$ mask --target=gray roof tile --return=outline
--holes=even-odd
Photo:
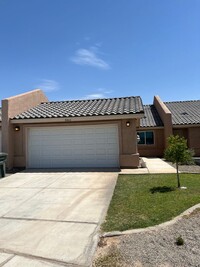
[[[137,97],[130,97],[114,98],[104,99],[82,100],[76,100],[56,102],[48,102],[42,103],[14,117],[13,119],[24,119],[47,118],[51,118],[74,117],[99,116],[112,115],[116,115],[133,114],[144,113],[142,101],[140,97],[136,96]]]
[[[154,105],[144,105],[144,111],[145,117],[140,120],[140,127],[156,127],[163,126],[163,123]]]
[[[195,100],[191,101],[185,101],[169,102],[165,102],[165,104],[171,112],[172,114],[172,121],[173,125],[181,125],[200,124],[200,100]]]

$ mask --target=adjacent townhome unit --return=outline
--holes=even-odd
[[[187,139],[188,147],[194,150],[196,156],[200,156],[200,100],[188,101],[164,102],[157,96],[155,96],[154,101],[152,105],[144,105],[144,110],[145,116],[140,121],[140,125],[137,129],[137,131],[140,136],[140,141],[138,145],[138,149],[140,156],[155,157],[159,156],[162,157],[167,144],[167,137],[172,134],[174,135],[178,135]]]

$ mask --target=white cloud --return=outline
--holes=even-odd
[[[59,84],[54,80],[43,79],[39,85],[37,87],[41,89],[45,92],[51,92],[59,90]]]
[[[103,88],[98,88],[96,91],[96,92],[89,94],[83,97],[83,99],[91,99],[106,98],[110,96],[108,95],[112,93],[112,92],[111,90],[107,90]]]
[[[96,47],[92,47],[88,49],[79,49],[75,52],[75,56],[71,58],[71,61],[75,63],[75,64],[82,65],[86,65],[95,67],[106,70],[111,68],[110,67],[109,64],[98,56],[98,48]]]
[[[94,94],[89,94],[84,97],[84,99],[92,99],[101,98],[105,98],[105,95],[98,93],[92,93]]]
[[[105,95],[113,93],[113,90],[108,90],[104,88],[100,88],[96,89],[100,92],[101,92]]]

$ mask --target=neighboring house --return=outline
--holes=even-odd
[[[200,156],[200,100],[195,100],[193,101],[187,101],[169,102],[165,102],[165,104],[171,112],[172,116],[173,134],[185,137],[187,139],[189,148],[195,149],[194,150],[196,156]]]
[[[178,134],[187,138],[189,147],[194,149],[196,156],[200,156],[200,100],[194,101],[170,102],[165,103],[157,96],[154,97],[154,101],[152,105],[143,105],[140,96],[132,97],[102,99],[49,102],[43,92],[39,89],[24,94],[2,100],[2,121],[0,125],[2,129],[2,150],[8,153],[7,167],[10,169],[14,167],[37,168],[61,168],[84,167],[107,167],[134,168],[139,166],[139,156],[162,157],[167,144],[167,137],[173,134]],[[137,135],[140,135],[140,141],[137,145]]]
[[[143,105],[140,97],[131,97],[104,99],[49,102],[41,90],[35,90],[28,93],[2,100],[2,137],[3,151],[8,153],[8,168],[18,167],[35,168],[60,168],[83,167],[139,167],[139,155],[137,149],[137,136],[136,127],[141,119],[144,115]]]
[[[171,134],[182,136],[186,138],[188,143],[188,147],[194,150],[196,156],[200,156],[200,100],[193,101],[163,102],[161,100],[158,96],[154,97],[154,101],[153,105],[145,105],[144,107],[145,117],[140,120],[140,125],[137,129],[138,133],[140,136],[141,140],[138,146],[138,149],[140,156],[163,156],[164,151],[166,144],[167,137]]]

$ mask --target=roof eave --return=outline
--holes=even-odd
[[[173,124],[173,128],[187,128],[196,127],[200,127],[200,123],[192,123],[194,124],[190,123],[192,124]]]
[[[140,113],[131,114],[115,115],[104,115],[79,117],[71,117],[53,118],[41,118],[23,119],[11,119],[11,123],[14,124],[34,123],[47,123],[66,122],[71,122],[90,121],[106,121],[110,120],[129,119],[140,119],[144,117],[144,113],[142,112]]]
[[[164,129],[164,126],[140,126],[136,128],[139,129],[144,130],[147,129]]]

